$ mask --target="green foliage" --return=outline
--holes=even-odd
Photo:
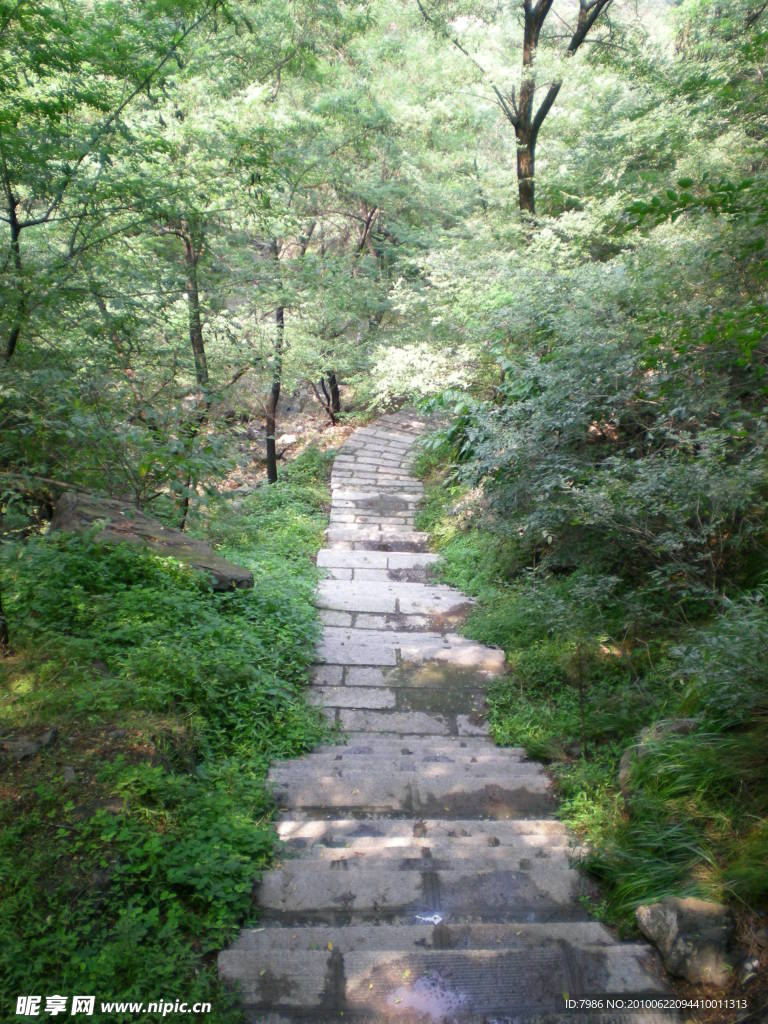
[[[303,690],[317,632],[311,595],[317,576],[311,559],[321,542],[327,502],[328,455],[309,449],[285,472],[285,482],[255,491],[236,512],[225,498],[209,510],[209,530],[228,554],[254,570],[255,589],[216,595],[201,574],[128,545],[102,546],[87,537],[51,535],[5,550],[3,597],[19,654],[5,666],[4,729],[56,726],[60,738],[40,756],[40,764],[9,779],[18,796],[4,807],[0,862],[5,884],[0,969],[10,993],[43,990],[96,992],[100,998],[147,1000],[165,993],[214,1002],[214,1021],[239,1020],[229,995],[218,986],[210,958],[253,913],[252,886],[273,855],[272,805],[263,783],[269,761],[307,751],[325,732],[319,715],[306,705]],[[76,777],[61,781],[67,764]]]
[[[656,611],[648,612],[648,593],[626,578],[599,574],[600,559],[581,554],[582,567],[566,573],[525,566],[520,543],[507,529],[497,530],[495,517],[455,486],[444,486],[434,453],[428,450],[419,465],[429,482],[421,526],[432,531],[442,556],[441,578],[475,595],[479,600],[463,629],[469,637],[505,649],[510,672],[490,689],[488,698],[493,736],[500,745],[524,745],[530,754],[548,762],[558,784],[561,816],[586,842],[590,850],[584,866],[604,882],[604,898],[597,910],[610,920],[629,926],[636,905],[674,894],[732,898],[754,908],[765,902],[764,873],[757,866],[765,851],[768,706],[768,688],[761,658],[768,642],[768,613],[763,589],[721,602],[717,614],[694,626],[683,626],[670,616],[663,631],[655,624],[647,637],[643,625],[656,623]],[[643,740],[642,754],[631,761],[621,794],[618,775],[620,759],[647,726],[677,718],[694,719],[692,734],[659,733]]]

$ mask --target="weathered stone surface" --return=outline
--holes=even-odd
[[[207,574],[211,580],[214,590],[221,591],[253,587],[254,580],[251,572],[230,562],[216,554],[208,544],[183,532],[164,525],[129,503],[78,492],[66,492],[58,499],[51,525],[51,529],[75,532],[101,525],[96,539],[106,543],[126,542],[146,546],[158,555],[177,559]]]
[[[344,927],[324,926],[310,926],[300,929],[244,929],[233,948],[269,953],[274,947],[293,951],[327,949],[329,943],[343,953],[374,948],[384,950],[422,951],[431,948],[496,948],[503,943],[504,948],[539,948],[556,943],[563,943],[575,948],[609,946],[615,941],[607,928],[596,922],[561,922],[563,923],[505,924],[499,925],[482,923],[461,925],[443,924],[438,925],[424,924],[390,925],[384,924],[350,924]]]
[[[324,1009],[330,1022],[332,1009],[367,1022],[398,1021],[404,1024],[446,1024],[458,1021],[509,1020],[509,1007],[538,1011],[541,1021],[553,1024],[550,1015],[562,1010],[562,992],[594,995],[594,991],[574,982],[570,964],[563,950],[555,944],[538,948],[437,950],[382,950],[375,954],[362,950],[339,949],[333,947],[304,953],[284,950],[280,969],[266,977],[257,971],[257,954],[248,950],[233,950],[222,957],[220,968],[227,979],[241,983],[247,1003],[254,1006],[278,1006],[299,1012]],[[642,963],[642,951],[635,947],[612,949],[583,947],[581,958],[590,978],[596,978],[599,992],[637,992],[639,983],[648,994],[660,993],[661,987],[651,982]],[[328,980],[336,976],[340,983],[335,992]],[[515,1013],[515,1022],[523,1019]]]
[[[378,709],[393,708],[395,704],[395,696],[392,691],[382,687],[373,688],[319,687],[312,692],[311,701],[331,707],[350,707],[362,709]]]
[[[732,963],[729,956],[732,934],[732,923],[729,911],[724,905],[695,898],[669,898],[659,903],[637,907],[636,914],[638,925],[645,936],[658,948],[665,966],[670,973],[684,978],[694,984],[702,983],[721,987],[728,983],[732,970]]]
[[[366,582],[355,580],[352,584],[331,580],[323,580],[318,587],[318,605],[322,608],[347,611],[413,614],[437,614],[448,615],[469,606],[472,602],[462,594],[451,587],[409,582]]]
[[[335,626],[340,626],[344,627],[352,625],[353,618],[351,614],[347,612],[338,611],[330,609],[320,609],[320,620],[324,625]]]
[[[537,842],[541,837],[554,843],[563,843],[568,835],[565,826],[554,818],[523,818],[503,820],[487,820],[480,818],[450,819],[392,817],[306,819],[285,816],[279,821],[277,827],[279,837],[282,841],[308,847],[314,844],[344,846],[360,838],[369,837],[386,842],[410,842],[417,838],[440,841],[444,840],[457,841],[472,839],[484,840],[490,845],[516,844],[523,836],[526,842]]]
[[[347,709],[341,712],[340,720],[344,729],[355,731],[395,733],[402,736],[413,735],[449,735],[451,726],[444,716],[415,712],[370,712],[362,710]]]

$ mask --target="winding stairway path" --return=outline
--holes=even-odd
[[[645,945],[618,943],[604,927],[590,920],[579,899],[585,882],[569,861],[574,854],[564,827],[555,818],[550,782],[539,764],[526,760],[523,750],[494,747],[483,720],[483,692],[487,682],[504,671],[504,653],[471,642],[454,631],[471,602],[455,589],[427,582],[436,556],[426,551],[427,537],[412,525],[423,487],[408,473],[412,447],[423,424],[401,412],[355,432],[342,448],[333,469],[331,523],[317,563],[328,571],[317,592],[325,627],[313,679],[313,697],[346,732],[348,741],[272,767],[271,781],[284,812],[278,824],[284,858],[261,882],[262,928],[244,930],[235,945],[219,955],[222,978],[239,985],[250,1022],[285,1024],[296,1021],[437,1024],[585,1020],[578,1013],[563,1013],[563,996],[663,993]],[[648,1022],[652,1015],[634,1014],[625,1019]]]

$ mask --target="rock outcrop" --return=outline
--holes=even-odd
[[[101,526],[96,539],[108,543],[128,542],[145,546],[161,556],[175,558],[209,575],[214,590],[219,591],[254,587],[252,572],[230,562],[216,554],[208,544],[179,530],[166,526],[129,503],[81,492],[66,492],[57,500],[51,529],[75,532]]]
[[[691,897],[687,898],[670,898],[655,904],[637,907],[636,918],[641,931],[658,949],[667,970],[673,975],[684,978],[694,984],[705,984],[722,987],[729,981],[732,969],[729,953],[732,935],[732,924],[728,908],[721,904]]]

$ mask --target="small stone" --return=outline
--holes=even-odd
[[[671,974],[684,978],[693,984],[702,983],[721,987],[727,984],[732,975],[732,964],[728,954],[732,938],[732,924],[729,910],[724,905],[692,897],[667,899],[658,903],[638,907],[635,913],[640,930],[659,949],[666,968]]]
[[[63,782],[66,784],[70,784],[76,781],[76,773],[74,767],[69,765],[63,767],[62,776]]]
[[[739,976],[739,981],[741,985],[745,985],[757,977],[760,966],[760,960],[756,957],[750,957],[745,960],[740,967]]]
[[[53,743],[57,737],[58,733],[56,728],[49,728],[38,734],[19,734],[7,738],[0,742],[0,750],[5,760],[17,762],[25,758],[33,756]]]

